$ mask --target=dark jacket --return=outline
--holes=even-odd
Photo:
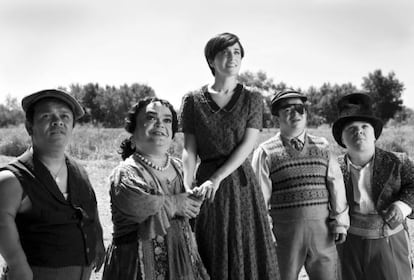
[[[394,202],[399,200],[414,208],[414,164],[405,153],[398,153],[385,151],[376,147],[374,160],[372,186],[372,199],[375,204],[378,213],[386,209]],[[350,211],[351,213],[354,203],[352,182],[350,173],[347,168],[346,157],[341,155],[338,159],[344,178],[348,203],[350,207]],[[414,218],[414,213],[410,213],[409,218]]]
[[[23,189],[24,195],[29,197],[32,205],[31,209],[23,213],[18,213],[15,220],[23,249],[30,265],[49,267],[59,267],[77,265],[88,265],[94,260],[97,242],[102,240],[102,231],[98,219],[96,198],[85,170],[74,161],[66,156],[66,162],[68,170],[68,188],[69,196],[66,201],[47,168],[36,157],[29,149],[28,151],[0,170],[10,170],[19,181]]]

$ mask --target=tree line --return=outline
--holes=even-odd
[[[272,95],[276,92],[287,89],[294,89],[299,90],[308,96],[308,122],[310,126],[318,126],[322,124],[332,124],[337,116],[336,102],[343,96],[352,92],[361,91],[370,94],[374,101],[373,105],[378,117],[382,119],[385,123],[391,119],[399,123],[403,123],[414,119],[414,111],[404,106],[401,97],[404,90],[404,84],[397,79],[394,71],[384,75],[381,70],[376,70],[362,78],[362,83],[360,88],[350,83],[340,85],[328,83],[323,84],[320,88],[312,87],[306,90],[289,86],[282,82],[276,83],[261,70],[255,73],[248,71],[241,73],[239,77],[240,82],[260,92],[264,97],[265,104],[263,117],[264,127],[272,127],[277,126],[277,122],[270,112],[270,106]],[[118,87],[112,86],[101,86],[97,83],[89,83],[85,85],[72,84],[67,88],[61,87],[80,101],[86,112],[85,116],[78,121],[82,123],[87,123],[95,126],[110,127],[122,127],[124,123],[124,117],[131,106],[143,97],[155,97],[156,95],[153,89],[148,85],[136,83],[129,85],[125,84]],[[8,96],[5,104],[0,104],[0,127],[17,125],[24,122],[24,114],[16,98]]]

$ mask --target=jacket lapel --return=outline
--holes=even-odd
[[[393,173],[395,169],[395,164],[391,158],[383,150],[376,148],[375,154],[374,165],[374,169],[372,182],[372,186],[373,200],[375,204],[378,211],[383,210],[385,202],[390,198],[392,191],[392,185],[389,184],[389,180],[396,183]]]
[[[341,168],[341,169],[343,176],[346,192],[347,200],[349,205],[353,205],[354,201],[353,192],[353,187],[351,179],[350,173],[347,166],[347,157],[344,155],[343,155],[338,158],[338,162]]]

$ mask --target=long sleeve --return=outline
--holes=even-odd
[[[347,204],[345,187],[342,173],[339,165],[335,157],[331,154],[329,159],[327,175],[327,187],[329,192],[330,200],[330,216],[331,220],[330,225],[333,233],[346,233],[348,228],[350,224],[348,202]]]
[[[402,154],[401,159],[402,157],[402,165],[400,173],[401,179],[401,193],[399,199],[400,201],[411,208],[411,211],[414,207],[414,163],[407,154]],[[414,212],[406,210],[405,213],[409,212],[409,218],[414,218]]]
[[[252,167],[263,193],[266,209],[270,209],[270,199],[272,192],[272,183],[270,177],[269,166],[270,164],[267,155],[261,147],[258,147],[253,154],[252,163]],[[267,217],[271,231],[273,240],[276,244],[276,239],[273,233],[273,221],[268,211],[267,213]]]
[[[257,179],[261,187],[267,209],[269,209],[269,205],[270,199],[272,192],[272,183],[269,174],[269,160],[267,155],[261,147],[259,147],[253,152],[252,163],[252,167],[255,173]]]
[[[174,217],[177,209],[175,196],[160,193],[156,187],[156,182],[146,182],[143,177],[138,174],[134,168],[128,167],[119,167],[115,169],[111,178],[117,178],[116,180],[112,179],[110,192],[114,224],[121,226],[131,224],[140,224],[138,230],[141,237],[146,239],[155,237],[155,235],[165,235],[167,230],[170,226],[170,220]]]

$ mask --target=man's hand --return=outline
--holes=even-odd
[[[403,214],[400,209],[396,204],[391,204],[391,206],[387,209],[384,212],[383,217],[385,221],[389,226],[392,229],[396,228],[396,227],[402,223],[404,219]]]
[[[336,245],[341,244],[344,242],[345,242],[346,238],[347,235],[344,233],[336,233],[335,236],[335,243]]]

